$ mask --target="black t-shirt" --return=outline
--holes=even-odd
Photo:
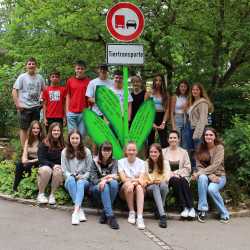
[[[109,168],[109,164],[105,164],[107,165],[101,163],[100,165],[101,167],[101,175],[103,175],[99,177],[103,177],[107,175],[112,174],[112,168]]]
[[[144,98],[146,91],[144,90],[142,91],[138,94],[131,93],[131,95],[133,99],[132,106],[131,121],[133,120],[137,112],[141,105],[144,101]]]

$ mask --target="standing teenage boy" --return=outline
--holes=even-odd
[[[80,60],[75,63],[75,76],[73,76],[67,80],[66,89],[67,93],[66,98],[66,114],[67,118],[68,132],[75,128],[76,129],[80,132],[83,137],[86,133],[84,125],[82,116],[82,112],[87,106],[87,100],[85,96],[86,90],[90,80],[85,74],[86,67],[86,63]]]
[[[12,95],[16,108],[19,114],[20,122],[20,141],[23,148],[25,141],[27,138],[27,131],[30,125],[33,120],[38,120],[39,122],[40,116],[40,98],[42,91],[45,87],[45,83],[43,77],[39,74],[36,73],[37,66],[37,62],[35,58],[28,58],[26,65],[26,73],[20,74],[13,86]]]
[[[96,87],[102,85],[109,87],[113,86],[113,81],[108,79],[108,66],[105,64],[101,64],[98,71],[99,75],[98,77],[90,81],[86,93],[86,97],[87,97],[89,102],[92,106],[92,108],[91,108],[98,116],[102,116],[103,115],[95,103],[95,97]]]
[[[66,90],[64,86],[60,86],[60,72],[56,71],[52,71],[49,77],[51,85],[46,88],[43,92],[43,107],[44,123],[46,127],[47,133],[48,131],[49,127],[53,122],[57,122],[62,125],[60,126],[62,127],[66,124],[65,115]]]
[[[122,114],[124,115],[124,109],[123,111],[124,105],[124,97],[123,80],[123,73],[120,71],[118,70],[114,72],[114,86],[111,87],[111,89],[118,98],[120,102]],[[132,105],[133,99],[129,92],[128,95],[128,121],[130,121],[131,117]]]

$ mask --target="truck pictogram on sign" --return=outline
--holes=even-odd
[[[106,21],[107,28],[110,33],[113,37],[119,41],[129,42],[134,40],[140,36],[143,30],[144,26],[144,17],[140,9],[135,5],[131,3],[127,2],[120,2],[112,7],[108,12],[107,14]]]

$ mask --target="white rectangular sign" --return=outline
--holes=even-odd
[[[107,64],[114,65],[140,65],[144,64],[144,54],[143,45],[137,44],[107,44],[106,49],[106,58]]]

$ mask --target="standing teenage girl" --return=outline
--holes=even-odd
[[[181,80],[176,89],[176,93],[171,99],[171,114],[172,130],[176,130],[179,132],[181,140],[181,146],[182,144],[182,139],[183,141],[182,135],[182,131],[184,127],[185,121],[185,115],[187,107],[188,102],[189,86],[187,81],[185,80]]]
[[[133,120],[138,110],[144,101],[146,92],[141,78],[139,77],[141,76],[133,76],[131,79],[133,89],[131,95],[133,99],[132,106],[131,114],[131,118],[130,122],[132,123]]]
[[[204,131],[205,127],[208,123],[208,112],[212,112],[213,108],[213,107],[207,95],[203,86],[199,83],[196,83],[192,85],[190,98],[189,99],[189,106],[187,111],[188,117],[188,122],[186,125],[190,128],[190,132],[186,138],[185,136],[185,143],[188,143],[185,147],[189,152],[191,156],[192,169],[193,171],[196,167],[195,168],[194,152],[198,147],[201,142],[201,138]]]
[[[164,78],[160,75],[156,75],[153,81],[152,92],[151,94],[147,93],[145,97],[145,99],[152,98],[155,104],[156,114],[155,119],[151,133],[149,134],[148,141],[148,146],[149,146],[154,143],[155,139],[155,134],[156,130],[157,130],[159,137],[160,143],[162,148],[166,148],[167,146],[167,131],[166,124],[169,118],[169,114],[170,100],[168,92],[167,94],[166,86],[164,80]]]

